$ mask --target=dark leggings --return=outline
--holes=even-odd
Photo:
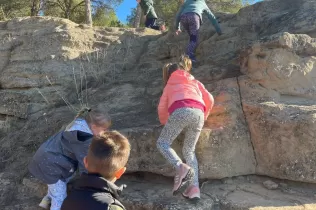
[[[198,42],[198,31],[200,27],[201,21],[199,15],[198,15],[195,13],[186,13],[182,15],[180,21],[185,30],[187,31],[190,37],[190,40],[187,49],[187,54],[191,59],[195,59],[195,52]]]
[[[148,28],[151,28],[155,30],[160,30],[160,27],[156,25],[156,22],[157,18],[146,18],[145,26]]]

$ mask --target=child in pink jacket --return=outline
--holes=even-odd
[[[165,85],[158,107],[158,113],[161,124],[165,125],[157,142],[157,146],[162,155],[176,168],[176,174],[174,180],[174,184],[173,193],[176,194],[183,191],[183,196],[194,201],[198,201],[200,198],[200,193],[198,175],[198,163],[195,154],[195,147],[204,124],[214,104],[214,100],[211,94],[207,91],[202,83],[194,79],[194,77],[189,73],[192,66],[191,60],[186,56],[182,56],[180,60],[179,64],[168,64],[163,67],[163,77]],[[183,155],[187,164],[183,163],[181,159],[171,147],[173,140],[185,129],[185,136],[183,150]]]

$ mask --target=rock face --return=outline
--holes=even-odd
[[[171,192],[172,184],[172,179],[168,179],[163,177],[151,174],[137,174],[137,176],[133,175],[127,175],[117,184],[127,184],[127,188],[122,193],[121,199],[127,209],[134,210],[251,210],[314,210],[316,207],[316,200],[314,196],[316,184],[309,184],[297,186],[297,183],[289,182],[285,183],[274,180],[276,185],[280,185],[279,189],[268,190],[261,184],[265,178],[254,176],[242,176],[235,178],[229,178],[228,180],[203,182],[201,188],[201,201],[197,204],[191,203],[181,196],[174,197]],[[23,194],[30,193],[37,195],[39,199],[46,194],[41,192],[47,188],[33,179],[25,178],[23,181],[24,185],[21,189],[18,195],[23,203]],[[23,205],[16,203],[15,205],[6,207],[9,209],[17,209]],[[27,206],[25,209],[32,209]]]
[[[113,128],[124,132],[131,140],[132,152],[128,167],[129,172],[148,172],[172,177],[173,170],[157,151],[156,144],[160,131],[156,110],[162,88],[161,68],[163,64],[177,60],[185,50],[188,39],[186,34],[176,37],[171,33],[162,34],[148,29],[88,28],[62,19],[46,17],[31,18],[27,17],[0,22],[0,137],[0,172],[5,172],[9,174],[4,183],[10,182],[10,188],[1,189],[0,205],[10,209],[33,209],[32,205],[21,207],[19,203],[13,205],[19,187],[23,184],[34,188],[30,182],[20,183],[27,174],[27,163],[34,152],[43,141],[73,119],[76,111],[85,104],[106,106],[113,119]],[[197,53],[199,64],[191,73],[203,83],[214,96],[215,106],[205,125],[196,149],[202,179],[216,179],[253,174],[264,175],[277,178],[312,183],[316,183],[316,145],[315,141],[316,99],[316,5],[314,0],[275,0],[261,2],[242,9],[238,14],[218,14],[224,32],[223,36],[218,36],[206,20],[200,31]],[[152,203],[145,207],[129,207],[133,209],[185,209],[181,203],[156,207]],[[246,198],[248,193],[235,193],[225,196],[225,200]],[[181,134],[174,144],[174,148],[181,154],[182,138]],[[25,200],[33,201],[30,195],[18,200],[22,205]],[[222,204],[220,209],[235,209],[227,204]],[[209,200],[205,203],[213,206],[213,201]],[[209,209],[201,204],[200,209]],[[129,197],[126,202],[134,202]],[[147,193],[153,194],[154,190]]]
[[[280,178],[312,182],[316,182],[315,147],[315,129],[316,113],[315,98],[316,84],[315,80],[316,74],[316,40],[305,35],[293,35],[286,33],[275,35],[252,47],[243,55],[241,71],[247,75],[239,78],[241,92],[244,112],[248,122],[257,161],[257,173]]]

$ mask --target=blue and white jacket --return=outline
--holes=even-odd
[[[51,137],[41,145],[39,149],[37,150],[30,163],[28,168],[32,175],[47,184],[55,184],[59,180],[66,182],[76,171],[78,167],[80,173],[87,172],[84,166],[83,159],[87,155],[89,146],[91,142],[93,135],[86,121],[79,118],[75,120],[70,128],[60,132]]]

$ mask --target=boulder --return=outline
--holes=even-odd
[[[76,24],[68,20],[50,17],[24,17],[0,22],[0,95],[2,99],[0,103],[0,172],[4,171],[15,175],[5,179],[16,184],[1,191],[0,203],[8,209],[21,209],[24,203],[29,210],[37,200],[22,190],[23,199],[19,200],[15,195],[27,173],[27,165],[30,158],[42,142],[73,120],[76,112],[84,105],[102,105],[107,107],[113,120],[113,128],[123,132],[131,139],[132,151],[128,166],[129,173],[148,172],[169,176],[173,176],[173,170],[156,149],[156,142],[161,130],[157,117],[157,105],[163,88],[161,67],[166,63],[178,61],[178,57],[185,52],[188,39],[186,32],[176,37],[172,32],[164,33],[149,29],[115,28],[94,28]],[[196,148],[200,169],[200,179],[230,178],[239,175],[255,174],[303,182],[314,183],[316,179],[315,168],[315,127],[316,95],[315,72],[316,4],[311,0],[274,0],[261,2],[243,8],[236,14],[218,14],[224,34],[219,37],[206,17],[200,30],[197,57],[198,62],[192,70],[192,74],[203,83],[215,97],[215,106],[205,125]],[[239,191],[230,180],[220,204],[211,192],[212,188],[204,192],[203,197],[207,202],[200,204],[199,209],[211,209],[207,205],[220,209],[270,209],[276,204],[298,209],[307,208],[314,200],[299,199],[298,207],[293,205],[295,198],[284,199],[280,197],[266,199],[268,194],[257,187],[249,194],[248,184]],[[188,208],[181,202],[168,199],[162,205],[157,205],[165,199],[152,194],[156,192],[169,196],[165,188],[152,188],[158,190],[147,191],[153,198],[149,199],[142,193],[127,198],[126,202],[134,203],[147,199],[150,203],[145,208],[167,209]],[[180,155],[183,135],[179,135],[173,146]],[[213,186],[216,192],[221,193],[221,189]],[[207,195],[212,194],[211,199]]]
[[[247,75],[238,78],[242,97],[243,109],[248,123],[257,162],[257,173],[274,177],[309,182],[316,182],[315,147],[315,124],[316,118],[315,77],[316,73],[315,62],[316,49],[315,40],[306,35],[295,35],[284,33],[272,36],[268,39],[261,42],[252,47],[243,55],[241,71]]]

